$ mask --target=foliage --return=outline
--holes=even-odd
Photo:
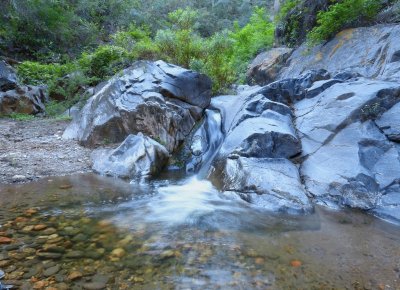
[[[248,62],[256,53],[272,45],[274,25],[270,22],[265,10],[260,8],[255,10],[248,24],[241,28],[237,22],[234,31],[226,30],[215,34],[207,38],[201,36],[197,29],[200,12],[189,9],[180,9],[169,14],[165,29],[158,30],[153,39],[149,28],[145,26],[139,27],[133,23],[125,30],[118,30],[111,38],[112,43],[101,45],[91,51],[84,52],[76,60],[49,64],[30,61],[22,62],[18,67],[18,73],[23,83],[36,84],[43,84],[49,87],[51,97],[57,97],[58,102],[54,98],[47,106],[47,113],[51,116],[56,116],[61,114],[68,108],[83,98],[82,94],[87,86],[96,84],[108,78],[138,59],[148,59],[153,60],[160,59],[205,73],[211,77],[214,83],[214,92],[220,92],[239,79],[246,69]]]
[[[271,47],[274,41],[274,33],[275,27],[273,23],[269,21],[269,19],[265,9],[260,8],[256,8],[248,23],[243,28],[239,28],[238,24],[235,25],[235,30],[231,35],[231,37],[235,43],[233,49],[232,61],[239,73],[243,74],[246,69],[249,60],[262,50]]]
[[[356,21],[364,19],[370,20],[379,12],[382,7],[382,2],[375,0],[343,0],[343,1],[330,6],[328,10],[319,12],[317,18],[317,26],[308,34],[308,40],[310,44],[316,44],[322,41],[329,39],[342,29],[352,24]]]
[[[97,80],[102,80],[113,75],[122,68],[124,67],[123,61],[127,55],[127,51],[123,48],[118,46],[108,45],[99,46],[93,53],[83,53],[81,57],[78,61],[79,65],[85,72],[88,76],[93,78]]]
[[[286,0],[281,6],[279,11],[275,17],[275,22],[278,23],[286,16],[287,16],[289,12],[293,10],[299,3],[300,0]]]
[[[6,116],[17,121],[29,121],[34,120],[35,117],[33,115],[21,113],[12,113]]]

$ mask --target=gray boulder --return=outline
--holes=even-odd
[[[6,91],[14,89],[17,87],[17,76],[13,68],[3,61],[0,61],[0,91]]]
[[[290,56],[293,50],[289,48],[285,47],[280,47],[278,48],[273,48],[269,51],[263,52],[256,57],[250,65],[246,77],[248,83],[252,84],[265,85],[274,81],[275,81],[280,71],[286,63],[286,61]]]
[[[274,211],[297,213],[304,213],[313,209],[301,183],[297,167],[287,159],[301,153],[301,145],[293,125],[293,115],[291,110],[287,105],[273,101],[261,94],[266,88],[250,87],[247,91],[242,91],[238,96],[220,96],[212,100],[212,107],[220,111],[223,119],[222,128],[225,135],[211,170],[210,180],[228,196],[235,195],[252,204]]]
[[[314,152],[324,145],[330,142],[339,131],[355,122],[376,119],[399,101],[400,95],[400,86],[398,83],[369,80],[361,78],[343,83],[337,83],[325,90],[314,98],[309,99],[305,99],[295,104],[296,125],[303,147],[303,155],[307,155]]]
[[[79,115],[65,131],[63,137],[69,139],[78,139],[82,145],[93,146],[107,142],[117,143],[122,141],[130,134],[142,133],[164,144],[169,152],[173,152],[181,145],[192,129],[195,124],[201,117],[204,109],[210,104],[211,94],[211,82],[208,77],[161,61],[155,62],[140,61],[113,78],[94,96],[89,100]]]
[[[15,88],[16,89],[0,92],[0,114],[4,115],[8,115],[12,113],[34,114],[45,113],[45,108],[44,104],[48,99],[47,91],[45,87],[33,86],[19,86]]]
[[[297,167],[292,163],[286,159],[280,158],[250,158],[235,156],[230,157],[218,163],[217,167],[221,166],[222,170],[215,170],[211,177],[214,182],[220,186],[222,191],[226,194],[237,194],[244,200],[250,203],[268,210],[273,211],[293,213],[304,213],[312,211],[313,207],[310,202],[301,183]]]
[[[93,166],[93,170],[98,173],[104,175],[128,179],[141,179],[150,177],[158,174],[167,162],[169,157],[169,154],[166,148],[154,140],[140,133],[137,135],[129,135],[122,144],[115,149],[101,149],[95,150],[92,154]]]
[[[358,78],[331,85],[315,97],[304,99],[295,104],[296,125],[302,144],[302,157],[303,161],[300,171],[307,190],[319,203],[330,205],[331,203],[371,211],[378,215],[394,219],[399,217],[394,209],[399,209],[400,192],[396,190],[400,175],[400,146],[392,141],[396,141],[398,134],[397,129],[400,94],[400,83]],[[315,84],[316,90],[319,84]]]

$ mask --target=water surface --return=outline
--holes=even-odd
[[[201,181],[193,177],[182,179],[162,179],[146,184],[139,185],[93,175],[78,175],[73,177],[53,178],[24,185],[0,185],[0,237],[7,237],[12,241],[0,245],[0,269],[6,272],[4,283],[17,285],[23,289],[30,289],[41,286],[59,289],[400,289],[400,228],[360,212],[347,210],[333,211],[317,207],[315,214],[304,216],[292,216],[272,214],[250,206],[243,201],[222,195],[207,181]]]

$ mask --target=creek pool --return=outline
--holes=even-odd
[[[14,285],[14,289],[236,289],[400,289],[400,227],[390,224],[358,211],[347,210],[335,211],[317,206],[314,214],[303,216],[290,216],[270,213],[250,206],[242,201],[223,196],[207,181],[201,181],[193,177],[182,179],[170,177],[142,185],[134,185],[118,180],[89,174],[45,179],[24,185],[0,185],[0,270],[5,271],[5,276],[0,282],[4,285]]]

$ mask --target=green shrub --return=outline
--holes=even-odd
[[[31,121],[35,119],[35,116],[29,114],[19,113],[12,113],[4,117],[8,117],[17,121]]]
[[[284,2],[280,8],[279,11],[275,17],[275,22],[277,23],[283,20],[283,18],[287,16],[288,13],[292,10],[298,5],[300,1],[298,0],[288,0]]]
[[[62,64],[55,63],[49,64],[45,64],[37,62],[25,61],[17,66],[17,73],[19,78],[23,83],[33,85],[48,85],[55,82],[58,79],[76,70],[77,69],[76,65],[72,63]]]
[[[83,53],[81,57],[78,61],[79,65],[84,71],[88,76],[98,80],[103,80],[113,75],[123,67],[127,57],[129,53],[123,48],[118,46],[108,45],[100,46],[92,53]]]
[[[378,0],[344,0],[341,2],[330,6],[328,10],[319,12],[317,18],[317,25],[308,35],[308,41],[312,46],[332,37],[342,29],[347,27],[358,20],[366,19],[369,20],[376,16],[383,4]]]
[[[275,26],[269,19],[268,15],[264,8],[256,8],[248,24],[241,28],[236,24],[235,27],[235,31],[229,36],[234,40],[233,51],[231,58],[233,65],[236,69],[241,79],[243,79],[244,72],[245,72],[249,61],[258,53],[262,50],[266,50],[272,46],[274,41],[274,36]]]

